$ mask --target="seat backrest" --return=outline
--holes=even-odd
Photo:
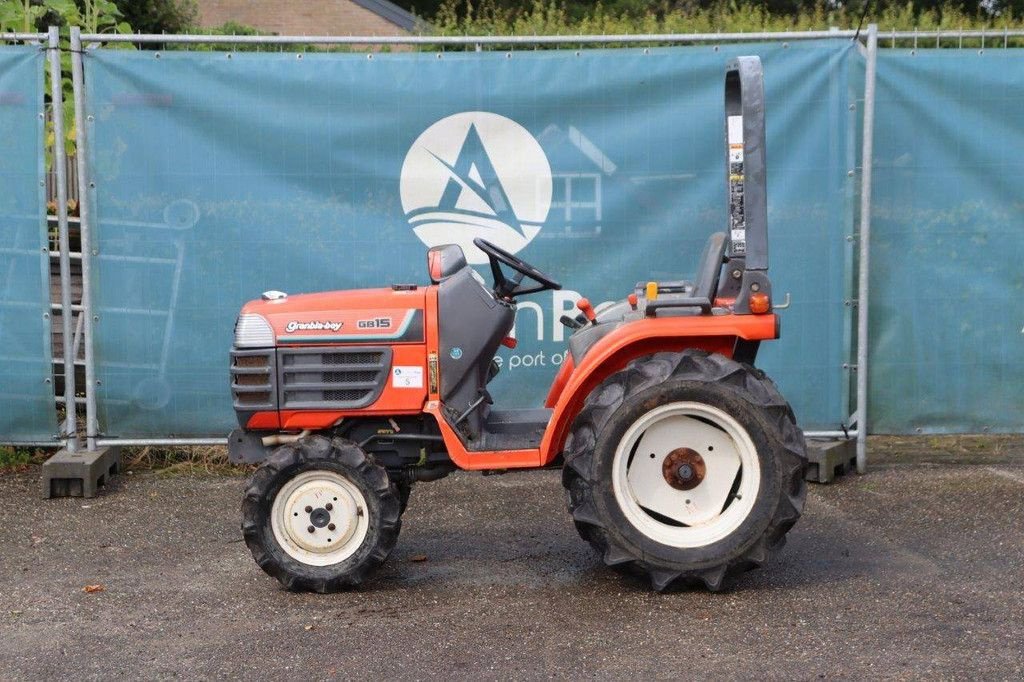
[[[725,232],[716,232],[709,236],[701,256],[694,282],[693,298],[707,298],[712,304],[717,293],[722,266],[725,260],[726,236]]]

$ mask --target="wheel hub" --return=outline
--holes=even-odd
[[[699,485],[704,479],[707,470],[706,465],[701,455],[691,448],[681,447],[673,450],[666,456],[662,464],[662,473],[667,483],[672,487],[678,490],[691,490]]]
[[[317,528],[323,528],[329,524],[331,517],[330,513],[324,508],[318,508],[310,513],[310,523]]]

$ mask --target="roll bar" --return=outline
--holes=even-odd
[[[720,288],[720,296],[735,297],[734,312],[748,314],[750,293],[763,292],[771,296],[771,284],[767,274],[768,264],[764,90],[762,65],[759,56],[743,56],[729,61],[726,66],[725,93],[726,184],[729,227],[725,269]]]

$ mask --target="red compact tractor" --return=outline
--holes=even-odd
[[[693,281],[642,282],[619,302],[597,313],[584,298],[577,318],[561,318],[572,330],[565,359],[541,409],[495,409],[486,386],[499,370],[494,357],[501,344],[509,345],[519,297],[561,287],[553,278],[482,238],[473,243],[489,257],[492,283],[469,267],[459,246],[437,246],[426,254],[430,284],[290,296],[274,291],[244,306],[237,321],[230,370],[234,403],[241,428],[229,435],[232,460],[262,463],[247,486],[242,506],[244,538],[259,566],[291,589],[330,592],[360,584],[392,552],[412,486],[461,469],[486,472],[561,467],[570,513],[578,531],[609,565],[647,576],[655,589],[695,583],[717,591],[727,576],[758,566],[781,546],[805,504],[805,442],[789,405],[771,380],[753,365],[760,342],[780,337],[768,274],[762,69],[758,57],[742,57],[726,66],[725,91],[729,226],[709,238]]]

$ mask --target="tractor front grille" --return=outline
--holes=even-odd
[[[231,364],[230,368],[231,386],[234,407],[238,410],[253,411],[277,409],[275,382],[276,378],[275,353],[273,349],[239,350],[234,348],[231,352]]]
[[[323,363],[329,365],[373,364],[378,362],[380,358],[380,351],[352,351],[322,353]]]
[[[392,353],[389,347],[363,347],[347,350],[316,348],[289,348],[278,349],[278,381],[281,409],[345,409],[366,407],[376,401],[385,386],[390,370]]]

